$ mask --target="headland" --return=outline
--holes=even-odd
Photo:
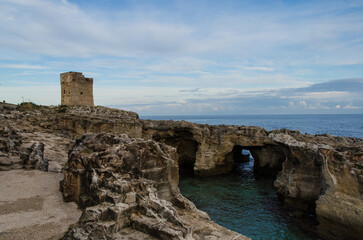
[[[141,120],[136,113],[98,106],[65,106],[49,107],[22,104],[15,108],[3,108],[0,115],[1,129],[1,170],[18,173],[24,169],[35,169],[64,174],[61,189],[65,201],[75,201],[83,212],[78,222],[65,232],[62,239],[85,239],[89,238],[130,239],[248,239],[243,236],[222,227],[210,220],[207,214],[196,209],[193,203],[181,196],[178,188],[179,168],[187,169],[200,177],[228,174],[232,169],[235,162],[243,161],[241,149],[249,150],[255,158],[254,170],[256,174],[269,175],[276,178],[275,183],[276,190],[286,206],[290,207],[295,215],[315,214],[318,222],[317,231],[325,239],[361,239],[363,226],[363,140],[357,138],[337,137],[329,135],[311,135],[285,129],[269,131],[259,127],[196,124],[183,121],[163,121]]]

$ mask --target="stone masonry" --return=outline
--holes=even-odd
[[[92,106],[94,105],[93,92],[93,78],[85,78],[83,74],[79,72],[67,72],[60,74],[61,88],[61,105],[87,105]]]

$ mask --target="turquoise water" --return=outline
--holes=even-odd
[[[258,178],[253,173],[253,160],[249,163],[238,165],[232,173],[226,175],[200,179],[186,176],[181,177],[179,186],[182,194],[194,202],[197,207],[210,215],[211,219],[223,226],[247,236],[255,240],[317,240],[310,228],[293,218],[289,216],[289,212],[282,207],[282,203],[278,199],[273,184],[274,179]],[[363,114],[357,115],[298,115],[242,116],[145,116],[140,118],[158,120],[184,120],[197,123],[220,125],[218,124],[257,126],[263,127],[268,130],[285,128],[299,130],[303,133],[318,134],[327,133],[333,135],[363,138]],[[314,222],[313,216],[309,223]]]
[[[207,212],[213,220],[223,226],[256,240],[260,239],[277,240],[317,240],[318,238],[309,235],[307,231],[304,231],[291,220],[293,220],[283,208],[281,203],[278,199],[273,186],[273,179],[259,178],[255,178],[253,171],[253,163],[238,165],[232,173],[226,175],[201,179],[190,177],[182,177],[179,185],[182,195],[190,199],[200,209]]]

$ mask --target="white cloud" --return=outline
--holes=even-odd
[[[254,66],[256,67],[247,66],[243,66],[241,67],[242,69],[251,70],[266,71],[273,71],[276,69],[269,67],[258,67]]]
[[[250,104],[250,109],[266,108],[302,110],[317,109],[333,110],[337,105],[346,110],[357,110],[362,103],[361,91],[352,90],[357,85],[350,85],[351,89],[344,87],[345,83],[312,89],[295,89],[308,86],[323,79],[344,78],[362,75],[363,55],[358,53],[363,51],[363,15],[347,3],[336,1],[328,5],[317,1],[289,6],[272,3],[246,3],[249,7],[230,10],[222,3],[220,8],[216,7],[217,2],[195,5],[194,0],[176,4],[172,1],[165,3],[162,8],[155,3],[145,4],[132,1],[121,8],[109,9],[92,7],[88,2],[48,0],[0,0],[0,63],[2,84],[25,86],[21,89],[12,88],[7,92],[0,88],[0,95],[15,100],[17,94],[26,94],[24,89],[38,81],[37,86],[45,82],[58,82],[59,73],[65,71],[80,71],[95,79],[95,100],[97,104],[110,105],[118,104],[139,109],[157,110],[157,106],[162,105],[165,112],[170,108],[182,107],[191,111],[233,111],[243,109]],[[46,95],[47,99],[40,97],[44,89],[29,88],[30,97],[42,104],[56,103],[60,101],[56,95]]]
[[[307,104],[305,100],[301,100],[300,102],[299,100],[299,104],[305,107],[307,106]]]
[[[189,6],[190,12],[184,15],[178,12],[172,14],[166,10],[161,10],[155,7],[150,8],[118,9],[111,14],[100,9],[85,10],[72,3],[65,1],[39,1],[35,0],[23,1],[19,0],[15,1],[1,0],[0,21],[2,21],[0,43],[4,48],[16,51],[56,56],[85,57],[100,55],[134,57],[141,54],[168,57],[178,55],[189,55],[208,54],[205,56],[242,56],[246,59],[275,58],[273,62],[282,64],[330,62],[332,64],[363,63],[363,56],[355,53],[362,49],[361,40],[361,31],[363,27],[363,17],[358,14],[342,15],[338,18],[321,8],[322,3],[316,3],[311,6],[303,5],[293,11],[264,11],[266,10],[233,13],[229,12],[217,11],[213,17],[205,14],[204,9],[195,8],[192,2],[184,4]],[[244,66],[244,70],[267,71],[275,71],[275,66]],[[334,3],[331,8],[336,11],[347,8],[344,4]],[[306,7],[319,9],[306,13]],[[314,57],[310,52],[319,53],[319,58]],[[188,19],[191,15],[196,16],[192,22]],[[343,37],[350,35],[350,41],[346,41]],[[275,54],[280,54],[280,58],[276,61]],[[156,69],[165,67],[155,65]],[[336,53],[333,58],[332,52]]]
[[[344,109],[360,109],[363,107],[359,106],[353,106],[351,103],[349,104],[345,106],[344,105]]]
[[[24,69],[37,70],[48,69],[49,67],[35,65],[21,64],[0,64],[0,68],[4,68],[17,69]]]
[[[95,55],[127,56],[140,53],[157,52],[170,52],[184,50],[187,45],[183,40],[189,34],[194,30],[192,28],[183,24],[176,24],[165,22],[160,22],[154,19],[147,19],[137,16],[133,16],[129,19],[120,17],[119,19],[108,18],[105,12],[97,15],[89,14],[80,9],[74,4],[69,3],[65,1],[60,2],[56,1],[2,1],[2,7],[0,10],[0,20],[4,22],[0,29],[1,33],[0,44],[8,49],[25,52],[58,56],[68,56],[83,57]]]
[[[322,91],[318,92],[308,92],[298,93],[295,95],[289,97],[295,98],[299,98],[316,99],[334,99],[347,97],[352,93],[341,91]]]

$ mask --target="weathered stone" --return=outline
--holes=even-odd
[[[41,142],[36,142],[32,144],[32,146],[27,149],[27,153],[22,156],[24,160],[26,170],[27,169],[35,169],[44,171],[48,171],[48,160],[44,158],[44,144]]]
[[[0,128],[0,171],[4,171],[23,168],[22,167],[24,166],[23,161],[20,157],[22,153],[23,150],[21,146],[22,145],[22,141],[18,133],[12,127],[6,126],[2,128]]]
[[[93,94],[93,78],[85,78],[82,73],[76,72],[68,72],[60,74],[61,88],[61,105],[86,105],[92,106],[94,105]]]
[[[180,167],[184,167],[200,176],[208,176],[228,173],[241,155],[241,149],[249,150],[254,158],[254,171],[259,174],[277,176],[275,183],[276,189],[286,205],[297,210],[302,213],[316,212],[319,223],[319,229],[332,235],[339,231],[337,226],[344,226],[343,236],[354,239],[363,227],[359,220],[354,224],[347,224],[360,215],[363,190],[363,140],[355,138],[336,137],[328,135],[311,135],[283,129],[270,131],[258,127],[238,126],[212,126],[185,122],[140,120],[136,113],[102,107],[82,106],[74,106],[62,108],[57,107],[49,108],[45,107],[35,111],[19,111],[1,110],[0,123],[14,129],[22,142],[20,145],[12,140],[13,144],[4,138],[0,145],[4,149],[13,149],[12,152],[0,152],[1,157],[18,156],[22,148],[29,147],[35,140],[45,144],[44,157],[49,159],[49,169],[59,169],[67,160],[67,152],[72,141],[86,133],[108,132],[117,134],[124,133],[136,138],[151,139],[175,147],[178,155],[178,162]],[[115,177],[121,180],[114,181],[113,188],[125,193],[130,192],[133,187],[127,184],[134,176],[123,173],[118,175],[114,173]],[[104,189],[98,197],[115,204],[125,201],[126,195],[119,197]],[[157,189],[159,195],[168,194],[168,185],[165,181],[159,183]],[[158,171],[149,169],[144,171],[145,176],[152,178],[158,175]],[[88,195],[82,195],[79,201],[86,206],[92,200]],[[352,211],[344,210],[342,206],[352,206]],[[82,179],[73,174],[74,183]],[[99,149],[90,149],[89,152],[97,152]],[[185,201],[174,204],[185,205]],[[4,166],[11,160],[4,160]],[[133,158],[125,155],[125,159]],[[96,183],[91,186],[97,188]]]
[[[239,234],[220,227],[205,217],[205,213],[198,211],[192,203],[180,195],[178,187],[178,173],[177,154],[175,148],[151,140],[133,139],[123,135],[100,134],[96,135],[86,135],[77,141],[69,155],[69,160],[64,169],[64,180],[61,184],[65,199],[75,201],[85,210],[77,226],[72,227],[62,239],[98,239],[111,238],[127,229],[133,229],[159,239],[193,239],[193,234],[199,235],[192,230],[196,228],[190,224],[194,220],[199,219],[199,225],[208,232],[217,232],[218,239],[248,239]],[[124,199],[122,203],[116,203],[116,195],[120,195],[119,199]],[[185,216],[183,211],[188,211],[189,215]],[[129,187],[119,187],[125,184]],[[110,195],[112,200],[108,201]],[[126,239],[127,235],[122,237]]]
[[[126,204],[131,204],[136,202],[136,194],[134,192],[131,192],[127,193],[124,201]]]
[[[335,239],[360,239],[363,234],[363,205],[361,187],[359,180],[359,176],[361,169],[354,173],[353,167],[362,163],[363,157],[361,150],[363,147],[362,141],[358,139],[335,137],[327,135],[317,136],[304,136],[300,134],[293,134],[271,133],[271,138],[287,147],[288,154],[282,170],[278,175],[275,184],[277,191],[284,200],[287,205],[293,208],[303,210],[307,212],[311,211],[316,212],[317,217],[319,234],[325,237]]]
[[[1,156],[0,159],[0,171],[5,171],[17,169],[20,169],[24,167],[24,163],[22,159],[18,156]]]

